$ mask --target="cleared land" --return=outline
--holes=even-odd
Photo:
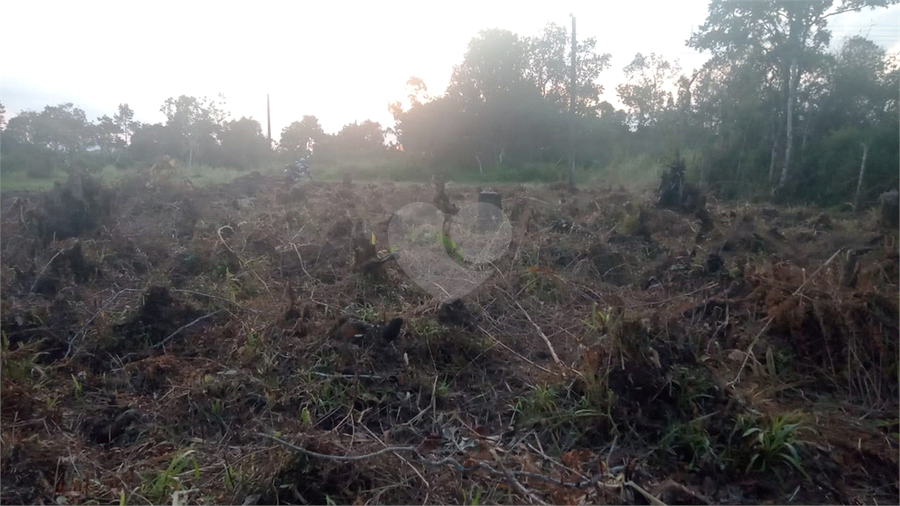
[[[177,492],[189,503],[283,504],[364,503],[647,503],[655,499],[668,503],[895,503],[898,499],[898,230],[881,227],[875,213],[837,214],[801,207],[708,202],[709,230],[696,215],[657,207],[655,192],[593,187],[573,193],[547,186],[499,186],[514,240],[486,283],[454,304],[439,305],[391,262],[361,269],[359,247],[375,234],[375,250],[388,250],[388,226],[395,210],[434,195],[430,185],[312,183],[293,189],[277,178],[252,174],[231,183],[201,188],[162,177],[127,178],[110,189],[87,180],[46,193],[2,193],[2,428],[2,500],[6,503],[168,503]],[[406,320],[397,339],[341,332],[338,327],[346,317],[379,325],[398,316]],[[475,188],[451,186],[447,194],[454,204],[476,201]]]

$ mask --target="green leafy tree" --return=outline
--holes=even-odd
[[[9,120],[0,138],[0,172],[25,172],[34,177],[46,177],[52,174],[55,168],[63,164],[63,155],[35,142],[36,132],[39,114],[33,111],[24,111]]]
[[[144,124],[137,126],[132,136],[129,148],[129,156],[136,160],[141,160],[151,163],[163,155],[179,156],[183,146],[183,140],[174,129],[159,123],[156,124]]]
[[[571,35],[564,26],[549,22],[540,35],[526,38],[526,64],[524,68],[524,76],[534,83],[544,98],[554,103],[559,111],[569,111],[569,90],[571,78]],[[595,51],[596,39],[591,37],[576,41],[576,111],[580,114],[595,113],[600,102],[599,98],[604,88],[596,82],[602,71],[610,67],[610,53],[599,54]]]
[[[126,102],[118,105],[118,110],[113,119],[114,124],[120,129],[123,139],[127,145],[130,141],[137,124],[133,119],[134,112]]]
[[[243,117],[237,120],[226,122],[221,134],[221,148],[222,164],[243,169],[258,167],[268,158],[271,153],[270,143],[263,134],[261,126],[255,119]]]
[[[712,0],[709,5],[709,14],[704,24],[688,41],[689,46],[712,52],[714,58],[739,59],[748,53],[763,55],[769,71],[777,76],[781,88],[784,155],[781,170],[774,190],[782,190],[789,179],[794,145],[796,104],[800,83],[809,72],[820,63],[822,53],[829,43],[831,34],[827,27],[827,19],[840,13],[895,4],[899,0],[844,0],[835,5],[834,0],[811,0],[802,2],[783,0]]]
[[[5,137],[19,144],[36,144],[36,132],[39,114],[33,111],[23,111],[8,121],[7,125],[4,131],[4,137]]]
[[[671,63],[652,52],[648,57],[638,52],[632,61],[624,69],[627,82],[617,86],[617,92],[624,105],[628,108],[628,123],[634,128],[639,129],[654,126],[660,122],[662,114],[668,110],[674,109],[674,97],[671,90],[675,87],[681,69],[677,62]]]
[[[113,118],[106,115],[97,118],[97,122],[94,127],[95,137],[95,142],[105,156],[109,156],[114,152],[122,150],[125,146],[124,139],[121,137],[122,131]]]
[[[66,103],[55,106],[47,106],[37,117],[34,125],[33,142],[39,145],[45,146],[54,151],[70,154],[85,150],[93,141],[93,135],[90,124],[87,120],[84,111],[70,103]]]
[[[896,82],[896,69],[881,47],[864,37],[852,37],[847,39],[833,56],[821,95],[815,101],[815,126],[810,129],[804,128],[802,147],[810,137],[809,146],[799,165],[798,176],[810,199],[824,205],[834,205],[854,201],[853,207],[875,201],[879,193],[896,186],[900,152],[897,139],[900,135],[896,105],[898,96]],[[866,154],[865,170],[861,173],[863,152]],[[806,135],[806,130],[813,130],[812,134]]]
[[[356,156],[372,155],[385,152],[386,148],[384,131],[379,123],[367,120],[361,123],[354,122],[344,126],[333,139],[335,146],[340,152]]]
[[[447,93],[451,97],[470,107],[478,103],[484,103],[507,97],[528,83],[524,77],[524,72],[527,62],[526,51],[528,46],[515,34],[506,30],[493,29],[483,31],[471,40],[462,63],[454,67]]]
[[[457,100],[444,96],[423,102],[413,101],[409,110],[404,110],[398,101],[388,107],[395,120],[393,132],[405,155],[411,159],[413,163],[434,166],[456,165],[472,159],[470,154],[465,152],[463,145],[465,135],[463,127],[464,123],[464,115],[461,104]]]
[[[308,156],[314,149],[315,144],[321,144],[326,140],[326,136],[317,118],[313,115],[304,115],[301,121],[294,121],[282,130],[281,137],[278,146],[279,150],[287,156],[291,158],[295,158]]]
[[[221,131],[222,125],[227,115],[222,109],[223,104],[204,97],[200,98],[182,95],[176,99],[171,97],[166,100],[160,110],[166,115],[167,121],[166,127],[171,129],[182,139],[183,153],[190,168],[196,153],[199,160],[204,152],[212,152],[218,144],[216,137]]]

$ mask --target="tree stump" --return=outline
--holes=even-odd
[[[891,190],[882,194],[879,199],[880,205],[881,224],[886,227],[896,229],[900,226],[900,192],[897,190]]]
[[[500,215],[502,212],[502,198],[501,194],[491,191],[480,191],[478,199],[479,204],[491,204],[479,206],[477,224],[477,229],[479,232],[492,231],[496,231],[499,227],[502,221]]]

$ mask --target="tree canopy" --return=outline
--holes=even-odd
[[[771,196],[827,205],[847,203],[856,189],[862,152],[867,153],[862,199],[872,203],[879,192],[898,186],[900,83],[898,58],[863,36],[851,37],[834,46],[828,20],[840,13],[895,5],[899,0],[711,0],[707,17],[686,44],[711,55],[707,62],[693,72],[683,72],[679,62],[655,52],[635,54],[622,69],[625,79],[612,90],[604,90],[599,79],[610,66],[611,54],[598,50],[595,38],[578,39],[575,44],[576,88],[571,97],[572,35],[565,26],[550,23],[536,34],[522,35],[501,29],[482,30],[472,38],[444,90],[433,90],[418,76],[407,79],[404,99],[388,105],[395,124],[386,126],[370,120],[353,121],[332,135],[325,133],[317,117],[305,114],[282,129],[276,146],[264,137],[259,122],[252,118],[229,119],[223,98],[183,96],[167,98],[160,107],[165,123],[139,124],[127,103],[91,122],[75,104],[48,105],[41,111],[24,111],[7,120],[1,103],[3,170],[24,170],[37,175],[78,166],[149,164],[166,154],[188,165],[226,165],[246,170],[307,156],[334,166],[353,166],[378,160],[410,166],[411,170],[468,172],[483,177],[502,173],[525,179],[540,175],[563,178],[567,158],[602,179],[629,165],[650,173],[664,160],[684,156],[688,175],[722,197]],[[613,92],[622,108],[612,105]]]

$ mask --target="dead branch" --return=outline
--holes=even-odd
[[[514,355],[518,358],[543,371],[547,373],[551,373],[550,370],[533,362],[517,352],[513,350],[503,343],[482,327],[480,325],[476,327],[502,347]]]
[[[61,249],[55,254],[51,258],[45,265],[37,276],[28,293],[33,293],[34,290],[38,282],[41,278],[44,273],[58,256],[63,253],[67,249]]]
[[[371,453],[353,456],[340,456],[317,453],[295,445],[279,438],[265,433],[257,432],[256,434],[267,438],[277,442],[282,445],[309,456],[325,459],[345,462],[365,460],[385,453],[402,451],[409,452],[418,452],[417,448],[412,446],[396,447],[386,447]]]
[[[514,302],[519,309],[523,312],[528,320],[535,328],[546,343],[553,358],[556,363],[560,365],[561,361],[555,351],[548,337],[544,333],[540,327],[535,323],[527,311],[520,305],[518,301],[514,299]]]
[[[420,459],[422,463],[434,467],[439,467],[448,465],[461,473],[470,473],[477,470],[482,469],[492,475],[506,478],[508,473],[515,477],[523,477],[537,479],[563,488],[578,489],[600,485],[609,488],[620,488],[622,483],[608,484],[600,482],[609,475],[602,473],[588,479],[575,482],[564,482],[558,479],[536,473],[521,471],[504,471],[498,470],[483,462],[477,462],[467,467],[449,456],[438,460],[424,459],[418,447],[410,446],[404,446],[386,447],[371,453],[352,456],[340,456],[317,453],[295,445],[277,437],[257,431],[256,435],[270,439],[284,446],[309,456],[330,460],[346,462],[363,460],[387,453],[394,452],[411,452],[416,454]],[[662,504],[660,501],[653,504]]]
[[[792,293],[792,296],[796,296],[804,287],[808,282],[812,279],[825,267],[831,263],[834,259],[844,248],[840,248],[836,251],[818,268]]]
[[[213,316],[221,312],[225,311],[223,308],[212,313],[207,314],[200,317],[184,325],[173,332],[168,336],[158,343],[150,347],[152,348],[157,348],[162,346],[171,339],[183,330],[205,319]]]

